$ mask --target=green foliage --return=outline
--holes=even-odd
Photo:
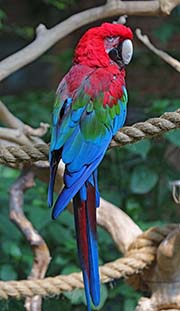
[[[130,152],[141,156],[144,159],[146,159],[147,155],[151,148],[151,142],[148,140],[144,140],[139,142],[138,142],[134,144],[132,144],[125,146],[125,150],[126,149]]]
[[[65,298],[66,297],[70,300],[72,305],[76,305],[85,304],[86,306],[86,300],[84,290],[78,289],[77,289],[70,292],[68,292],[64,293]],[[95,307],[92,303],[91,306],[92,310],[101,310],[102,306],[103,307],[106,300],[108,296],[108,292],[107,288],[105,284],[102,284],[101,287],[101,298],[100,303],[98,307]]]
[[[0,31],[2,29],[4,25],[4,21],[5,21],[7,17],[5,11],[1,9],[0,10]]]
[[[171,38],[172,36],[177,34],[179,33],[178,30],[180,26],[180,23],[179,16],[175,17],[174,15],[174,18],[170,21],[172,22],[166,22],[168,21],[163,22],[159,27],[154,30],[154,33],[157,38],[163,43],[167,43]]]
[[[56,66],[64,72],[64,73],[68,71],[72,63],[73,53],[73,49],[70,48],[63,51],[58,55],[45,55],[42,57],[43,61],[49,62],[50,63]]]
[[[152,190],[155,185],[156,184],[158,179],[158,175],[156,172],[144,165],[139,165],[134,168],[131,179],[130,188],[133,194],[134,193],[139,194],[143,194],[147,193]]]
[[[180,131],[176,130],[174,130],[165,134],[166,139],[171,143],[177,146],[178,147],[180,147]]]
[[[22,27],[16,26],[14,29],[15,34],[16,34],[20,37],[24,39],[30,40],[33,39],[34,34],[34,30],[33,27],[28,26],[24,26]]]
[[[55,93],[53,92],[54,91],[45,93],[46,92],[37,91],[39,92],[30,92],[25,94],[25,93],[20,96],[8,96],[2,97],[2,99],[10,110],[13,113],[24,122],[29,124],[34,127],[38,127],[40,123],[40,122],[51,123],[51,112],[55,98]]]
[[[62,10],[66,9],[70,6],[75,3],[75,0],[43,0],[44,2],[52,5],[56,8],[60,10]]]
[[[163,99],[157,99],[153,100],[152,105],[146,109],[147,114],[151,116],[158,116],[164,113],[165,112],[176,111],[174,110],[179,109],[180,104],[180,100],[179,98],[171,99],[165,98]]]

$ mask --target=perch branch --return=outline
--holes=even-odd
[[[113,240],[116,244],[119,249],[122,253],[126,253],[127,250],[130,245],[136,238],[138,236],[142,233],[142,231],[131,218],[120,209],[114,205],[107,201],[101,198],[100,203],[100,208],[98,208],[97,213],[97,219],[98,225],[103,226],[111,235]]]
[[[165,13],[163,14],[169,15],[175,7],[179,5],[180,3],[180,1],[178,0],[169,0],[163,1],[165,0],[160,0],[160,3],[161,11]]]
[[[24,125],[22,121],[13,115],[3,103],[4,102],[0,101],[0,122],[2,122],[6,127],[18,129],[16,128],[20,128],[19,129],[23,128]]]
[[[2,145],[22,145],[32,145],[32,141],[25,135],[24,136],[23,130],[19,129],[8,128],[0,127],[0,141]]]
[[[85,25],[101,19],[125,14],[130,15],[157,15],[164,14],[168,15],[174,7],[180,3],[180,0],[176,0],[172,1],[168,0],[164,0],[158,1],[159,0],[143,1],[121,1],[113,0],[111,1],[107,1],[105,5],[94,8],[89,9],[74,15],[50,29],[47,29],[44,25],[40,24],[36,30],[36,38],[28,45],[24,48],[12,55],[6,58],[0,62],[0,81],[1,81],[17,70],[32,62],[40,56],[45,52],[58,41],[77,29]]]
[[[29,220],[28,221],[23,212],[23,196],[25,191],[30,188],[34,186],[34,173],[30,171],[24,171],[20,177],[16,181],[10,190],[10,218],[16,225],[24,235],[26,239],[31,246],[34,254],[34,260],[33,265],[29,279],[35,279],[39,278],[40,279],[44,277],[47,270],[48,265],[50,261],[50,257],[48,248],[45,242],[42,238],[33,227]],[[27,298],[25,304],[26,310],[31,311],[41,311],[41,297],[36,296],[32,298]]]
[[[142,311],[149,310],[147,311],[162,310],[173,310],[180,310],[180,294],[179,290],[180,282],[180,268],[179,264],[180,260],[180,251],[179,247],[180,243],[180,228],[178,225],[176,229],[175,227],[160,244],[157,250],[157,258],[155,266],[146,271],[145,272],[142,277],[152,292],[152,296],[149,298],[141,298],[135,311]]]
[[[13,115],[4,104],[1,100],[0,102],[0,122],[7,127],[8,127],[12,129],[18,129],[19,133],[17,136],[18,136],[18,142],[19,140],[19,135],[24,136],[24,135],[31,139],[31,136],[37,137],[41,137],[46,134],[47,131],[49,127],[49,125],[45,123],[41,122],[39,128],[33,128],[30,126],[24,123],[18,118]],[[1,138],[1,136],[0,137],[0,139],[6,139],[5,136],[5,134],[6,132],[2,130],[3,134]],[[8,132],[7,134],[7,141],[8,139]],[[1,130],[0,133],[0,134],[1,135]]]
[[[25,135],[31,138],[31,136],[37,137],[41,137],[45,135],[46,134],[49,127],[49,124],[41,122],[40,123],[40,127],[38,128],[33,128],[28,125],[25,124],[24,127],[23,131]]]
[[[170,65],[177,71],[180,72],[180,62],[165,52],[156,48],[150,41],[147,35],[142,35],[142,33],[140,29],[136,29],[136,35],[139,40],[147,47],[153,52]]]

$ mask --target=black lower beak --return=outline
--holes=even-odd
[[[120,68],[121,69],[123,69],[125,65],[124,64],[121,54],[121,43],[119,46],[110,50],[108,54],[112,61],[116,62]]]

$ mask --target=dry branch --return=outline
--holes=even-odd
[[[167,63],[173,67],[173,68],[179,72],[180,72],[180,62],[165,52],[156,48],[150,41],[147,35],[142,35],[142,33],[140,29],[136,29],[136,35],[141,42],[153,52],[157,55]]]
[[[21,144],[25,143],[30,144],[37,142],[43,142],[37,138],[45,135],[49,127],[49,124],[48,124],[41,122],[39,128],[33,128],[30,126],[24,123],[18,118],[13,115],[4,104],[1,100],[0,102],[0,122],[8,128],[1,128],[0,126],[0,140],[3,140],[3,144],[9,141],[14,143],[17,144]],[[11,129],[15,129],[15,131],[13,130]]]
[[[126,1],[110,0],[112,1],[107,1],[105,5],[90,9],[87,10],[74,15],[50,29],[47,29],[44,25],[40,24],[36,30],[36,38],[29,45],[12,55],[6,58],[0,62],[0,81],[1,81],[17,70],[32,62],[44,53],[58,41],[77,29],[85,25],[104,18],[111,17],[124,14],[131,15],[157,15],[164,14],[168,15],[174,7],[180,4],[180,0],[167,0],[135,1]]]
[[[13,128],[18,129],[16,128],[20,129],[24,127],[24,126],[23,122],[12,114],[8,109],[2,102],[1,100],[0,103],[0,122],[4,124],[6,127]]]
[[[20,177],[16,181],[10,190],[10,218],[24,235],[26,239],[31,246],[34,254],[34,260],[33,265],[29,279],[35,279],[39,278],[40,279],[44,277],[46,273],[50,260],[50,256],[48,248],[45,242],[41,236],[37,232],[33,227],[29,220],[28,221],[23,212],[23,196],[25,191],[33,186],[34,186],[34,173],[31,171],[24,171]],[[31,311],[41,311],[41,297],[36,296],[32,298],[27,298],[25,304],[26,310]]]
[[[175,229],[170,232],[167,236],[160,244],[157,251],[157,258],[155,266],[154,266],[145,272],[142,277],[148,286],[152,293],[152,296],[149,298],[141,298],[135,311],[152,311],[165,310],[180,309],[180,293],[179,289],[180,283],[180,264],[179,266],[180,258],[180,247],[179,249],[180,241],[180,228],[178,225]]]
[[[100,208],[98,208],[97,213],[97,219],[98,225],[102,226],[103,227],[110,233],[113,240],[116,244],[120,251],[124,254],[125,254],[128,249],[130,245],[136,238],[138,236],[142,233],[142,231],[131,218],[120,209],[111,203],[101,198],[100,203]]]

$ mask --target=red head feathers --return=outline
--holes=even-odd
[[[86,65],[90,67],[105,67],[109,66],[112,61],[108,53],[112,48],[116,47],[126,39],[132,40],[133,36],[131,29],[121,24],[103,23],[101,26],[92,28],[87,31],[82,37],[79,42],[76,48],[74,58],[74,63],[78,63]]]

